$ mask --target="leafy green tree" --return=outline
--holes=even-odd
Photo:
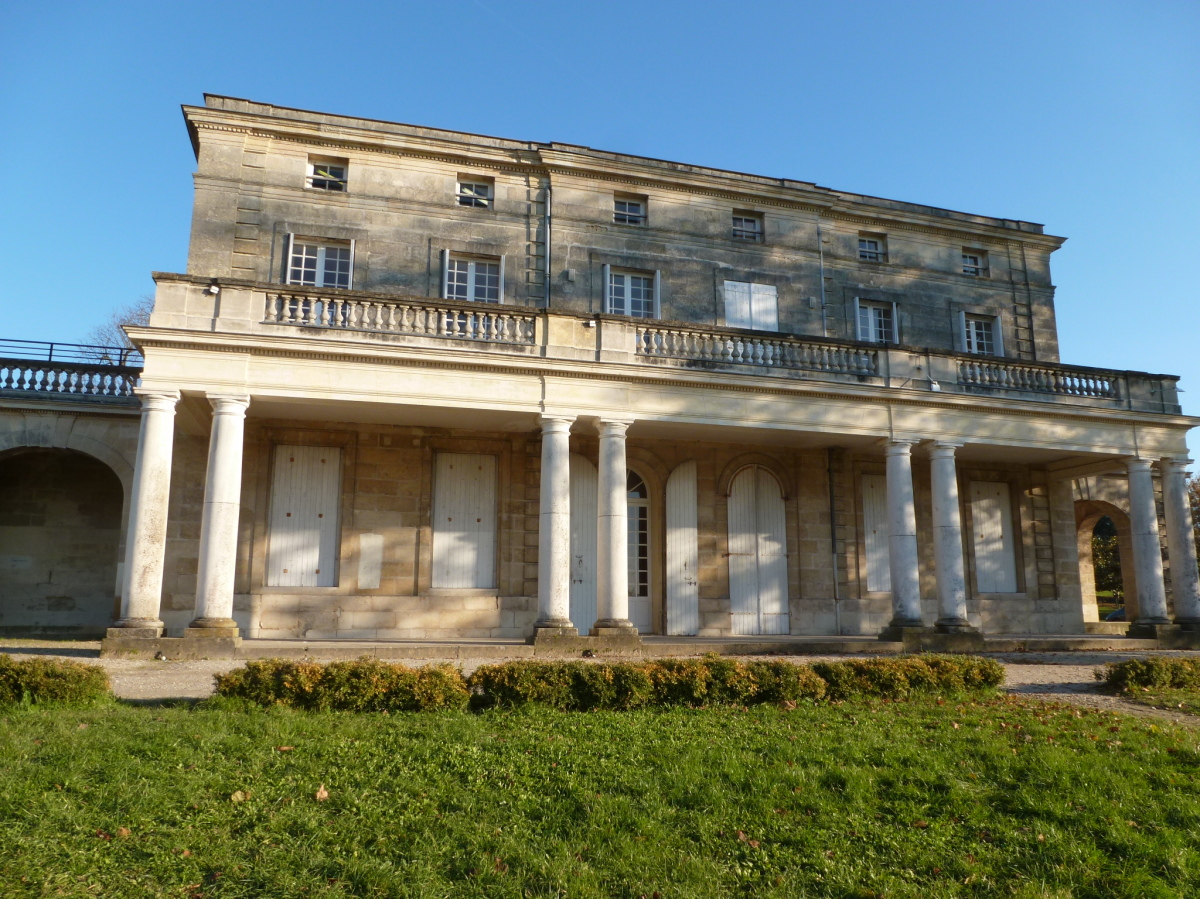
[[[1093,564],[1095,576],[1095,587],[1098,592],[1111,592],[1113,601],[1119,605],[1123,604],[1124,592],[1120,563],[1119,543],[1115,527],[1111,519],[1105,516],[1095,526],[1092,539]]]

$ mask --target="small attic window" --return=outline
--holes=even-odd
[[[308,162],[308,172],[306,182],[307,187],[313,189],[337,192],[346,192],[347,186],[348,160],[339,158],[310,156]]]

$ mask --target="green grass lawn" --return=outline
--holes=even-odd
[[[1122,698],[1135,703],[1155,708],[1193,715],[1200,715],[1200,691],[1192,689],[1180,689],[1153,687],[1149,688],[1133,687],[1118,694]]]
[[[657,897],[1149,897],[1200,896],[1200,734],[1123,717],[1003,697],[974,701],[859,702],[778,708],[559,713],[531,707],[511,712],[382,715],[248,711],[219,707],[140,708],[114,704],[87,710],[21,709],[0,715],[0,896],[259,897],[334,896]]]

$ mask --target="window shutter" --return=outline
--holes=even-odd
[[[356,241],[352,238],[350,241],[350,261],[348,290],[354,288],[355,259]]]
[[[441,279],[440,298],[444,299],[448,299],[449,265],[449,249],[443,249],[440,251],[441,271]]]
[[[861,341],[870,339],[869,331],[865,335],[861,317],[861,312],[860,299],[856,297],[853,302],[853,319],[851,325],[851,338]]]
[[[499,279],[497,304],[504,304],[505,264],[505,256],[501,255],[499,259],[499,268],[498,277]]]
[[[752,284],[750,288],[750,297],[751,327],[758,330],[771,331],[778,331],[778,312],[777,289],[774,285]]]
[[[653,284],[653,300],[654,316],[657,320],[662,318],[661,309],[661,270],[655,270]]]
[[[960,310],[956,313],[957,323],[957,335],[955,343],[955,350],[960,353],[965,353],[969,352],[969,342],[967,338],[967,326],[966,313]]]
[[[288,284],[292,284],[291,273],[292,268],[291,264],[294,238],[294,234],[290,232],[286,234],[284,258],[284,276],[283,283]]]
[[[891,304],[892,314],[892,332],[890,336],[890,341],[897,344],[901,343],[900,334],[900,321],[898,308],[898,304],[894,300]]]
[[[1003,337],[1002,321],[1001,316],[998,315],[993,318],[993,329],[994,353],[997,357],[1001,357],[1005,356]]]
[[[742,328],[752,328],[752,308],[751,285],[747,283],[727,280],[724,284],[725,302],[725,323],[727,327]]]
[[[613,314],[611,291],[611,265],[605,263],[602,267],[602,277],[603,285],[602,289],[603,303],[603,311],[608,314]]]

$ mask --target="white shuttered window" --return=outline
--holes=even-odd
[[[778,481],[763,468],[752,466],[741,471],[732,481],[728,503],[728,543],[732,630],[734,634],[784,634],[789,633],[785,507]]]
[[[275,449],[271,491],[267,582],[268,586],[296,586],[329,587],[337,585],[337,566],[341,469],[340,448],[278,445]]]
[[[726,326],[731,327],[770,331],[778,331],[778,307],[777,288],[773,285],[726,280],[724,284]]]
[[[970,507],[973,532],[974,553],[977,588],[979,593],[1017,593],[1016,563],[1011,498],[1008,484],[1003,482],[970,482]]]
[[[597,583],[598,473],[596,467],[585,457],[572,453],[569,458],[570,476],[570,573],[569,613],[571,620],[580,633],[587,633],[597,619]]]
[[[864,535],[864,547],[866,559],[867,590],[873,592],[891,592],[889,536],[890,532],[887,505],[886,477],[882,475],[862,475],[862,488]]]
[[[433,558],[432,587],[437,588],[491,588],[495,586],[496,492],[496,457],[490,455],[439,453],[436,458],[433,521]]]
[[[697,466],[695,461],[688,461],[677,467],[669,476],[666,487],[666,625],[667,633],[673,635],[695,635],[699,632],[698,585],[698,523]]]

